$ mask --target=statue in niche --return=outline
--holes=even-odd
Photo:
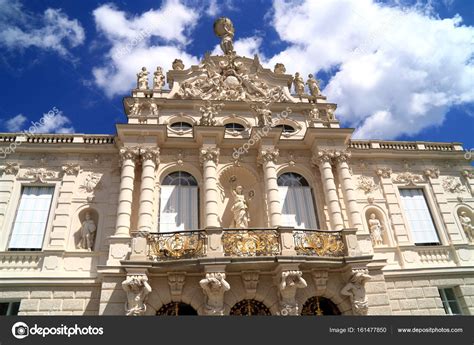
[[[310,122],[314,122],[320,120],[320,114],[318,108],[314,107],[308,112],[308,118]]]
[[[205,313],[207,315],[223,315],[224,311],[224,296],[225,292],[230,290],[230,284],[224,279],[226,278],[225,273],[207,273],[205,278],[201,280],[199,284],[203,290],[206,296]]]
[[[184,66],[185,68],[183,61],[180,59],[176,59],[172,62],[172,66],[173,70],[184,70]]]
[[[281,299],[280,301],[281,311],[282,315],[298,315],[298,306],[296,300],[296,295],[297,289],[302,288],[306,288],[307,284],[305,280],[302,276],[302,271],[282,271],[281,281],[279,286],[279,290]]]
[[[286,73],[286,69],[283,63],[276,63],[274,67],[274,73],[277,74],[284,74]]]
[[[165,77],[163,73],[162,68],[158,66],[155,72],[154,71],[153,85],[153,89],[156,90],[160,90],[164,87],[165,83]]]
[[[231,227],[236,228],[248,228],[250,220],[248,202],[245,197],[243,193],[243,187],[239,185],[232,190],[233,200],[233,204],[231,210],[233,213],[233,222]],[[254,196],[252,192],[248,194],[250,198]]]
[[[137,97],[136,99],[135,97],[134,102],[135,103],[130,104],[129,102],[130,110],[130,115],[134,116],[138,116],[141,115],[141,105]]]
[[[367,281],[371,279],[371,276],[364,272],[354,272],[349,281],[342,289],[340,293],[345,296],[349,296],[351,301],[354,315],[367,315],[368,311],[368,299],[366,295],[365,284]]]
[[[296,93],[300,98],[301,99],[304,93],[304,90],[305,86],[303,78],[300,76],[299,72],[296,72],[296,73],[293,80],[294,89]]]
[[[159,108],[157,104],[153,101],[149,101],[148,104],[149,102],[150,111],[153,116],[158,116],[159,114]]]
[[[148,88],[148,76],[149,72],[146,69],[146,67],[142,67],[141,71],[138,73],[137,74],[137,88],[141,90],[147,90]]]
[[[383,231],[382,226],[380,220],[376,218],[376,214],[372,213],[369,218],[368,223],[371,234],[371,236],[374,246],[378,246],[383,245],[383,240],[382,233]]]
[[[225,55],[231,55],[235,54],[233,43],[233,39],[235,32],[232,21],[229,18],[223,17],[217,19],[214,23],[214,31],[216,35],[221,39],[220,46]]]
[[[81,239],[79,245],[80,249],[85,249],[89,251],[92,251],[94,246],[97,228],[95,223],[94,220],[92,220],[89,212],[85,212],[85,219],[82,223],[82,225],[80,231]]]
[[[126,316],[139,316],[144,314],[146,310],[146,305],[145,303],[147,295],[152,291],[151,287],[148,283],[148,279],[146,275],[128,275],[126,280],[122,282],[122,287],[127,294],[127,301],[125,305]]]
[[[468,239],[468,241],[473,242],[474,240],[474,226],[472,225],[472,221],[470,217],[466,215],[466,211],[462,211],[459,216],[460,221],[464,231],[465,232]]]
[[[310,91],[311,97],[312,95],[314,99],[313,100],[315,103],[315,98],[319,96],[321,96],[321,94],[319,82],[318,80],[314,78],[312,74],[309,74],[308,79],[306,83],[307,84]]]

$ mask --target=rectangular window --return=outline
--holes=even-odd
[[[415,245],[431,245],[440,243],[438,235],[427,203],[422,189],[400,189],[400,191],[402,206],[412,234]]]
[[[41,250],[51,206],[52,197],[54,192],[54,187],[44,186],[23,186],[22,191],[21,198],[15,219],[9,245],[9,250]]]
[[[313,200],[312,192],[310,187],[279,186],[279,191],[281,207],[282,207],[281,216],[282,225],[296,228],[297,229],[317,229],[318,227]]]
[[[3,316],[9,316],[18,315],[19,308],[20,306],[20,302],[0,302],[0,315]]]
[[[160,192],[160,208],[159,231],[162,232],[174,232],[188,230],[194,230],[198,229],[198,186],[188,186],[162,185]]]
[[[439,291],[440,295],[446,314],[451,315],[461,315],[462,313],[453,288],[440,288]]]

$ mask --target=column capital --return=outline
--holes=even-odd
[[[333,151],[325,149],[318,151],[314,153],[312,158],[311,160],[313,164],[318,166],[322,164],[327,162],[331,164],[334,157],[335,156],[334,151]]]
[[[334,154],[334,158],[337,164],[346,163],[350,160],[351,156],[351,152],[346,150],[342,151],[335,151]]]
[[[220,153],[220,152],[219,148],[215,147],[202,147],[200,151],[200,163],[202,164],[207,161],[212,161],[217,164]]]
[[[120,166],[121,165],[122,165],[125,160],[133,160],[134,162],[138,159],[139,155],[139,148],[137,147],[123,147],[119,149]]]
[[[160,149],[157,147],[141,147],[139,150],[140,155],[142,162],[146,160],[152,160],[155,164],[159,164],[160,160],[159,155],[160,157]]]
[[[275,148],[267,148],[259,151],[257,159],[257,161],[261,164],[268,162],[271,162],[276,163],[279,156],[279,150]]]

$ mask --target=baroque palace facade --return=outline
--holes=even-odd
[[[161,67],[154,71],[150,85],[145,67],[137,75],[137,87],[123,100],[128,123],[116,125],[117,135],[1,133],[0,146],[12,152],[0,162],[0,298],[2,314],[39,315],[416,315],[474,314],[474,172],[460,143],[352,140],[352,128],[341,128],[335,114],[336,106],[320,93],[318,81],[310,75],[305,83],[300,75],[289,76],[281,63],[272,70],[262,67],[257,56],[252,59],[239,56],[233,49],[234,28],[227,17],[216,20],[213,31],[221,38],[222,55],[206,55],[199,65],[187,67],[177,58],[167,76],[168,90]]]

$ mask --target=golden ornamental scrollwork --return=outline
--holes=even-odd
[[[224,250],[226,256],[244,256],[248,257],[255,256],[266,256],[279,255],[281,251],[280,247],[279,234],[276,230],[226,230],[223,235],[222,238]]]
[[[339,257],[344,256],[344,246],[342,234],[339,232],[332,233],[319,231],[296,231],[294,233],[295,249],[298,255],[307,255],[331,257]]]
[[[196,231],[184,231],[186,232],[166,233],[151,233],[147,235],[147,240],[149,247],[149,251],[148,255],[151,260],[156,261],[171,259],[194,258],[205,256],[205,241],[206,237],[204,233]]]

